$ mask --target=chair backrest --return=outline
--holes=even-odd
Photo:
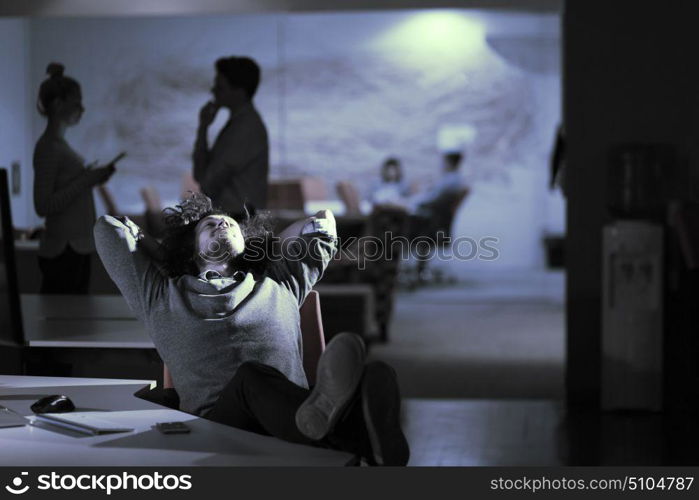
[[[435,204],[435,214],[431,222],[433,227],[431,232],[436,234],[439,231],[444,232],[447,236],[451,235],[451,230],[454,219],[459,208],[470,192],[470,188],[466,187],[457,190],[451,191],[441,197]]]
[[[104,205],[105,210],[108,215],[120,215],[115,202],[114,198],[111,193],[105,185],[99,185],[97,188],[98,193]]]
[[[360,200],[359,192],[354,184],[350,181],[339,181],[336,185],[337,192],[341,200],[345,204],[346,213],[351,214],[357,214],[361,213]]]
[[[305,201],[302,184],[300,180],[278,180],[270,181],[268,185],[267,209],[288,209],[303,210]]]
[[[318,362],[321,355],[325,347],[325,341],[322,320],[319,295],[317,291],[312,290],[306,298],[300,309],[300,323],[303,341],[303,359],[304,369],[309,385],[314,385],[315,381]]]
[[[161,237],[165,229],[165,225],[162,214],[162,205],[160,196],[156,188],[152,186],[148,186],[140,189],[141,196],[146,206],[145,216],[146,230],[149,234],[155,237]]]
[[[181,199],[185,199],[189,197],[193,193],[197,193],[201,192],[200,186],[192,176],[191,172],[186,172],[182,174],[181,185]]]
[[[452,203],[452,218],[455,216],[458,209],[470,192],[470,188],[464,186],[456,195]]]
[[[314,385],[316,376],[317,367],[320,356],[325,348],[325,342],[320,305],[319,295],[316,290],[310,291],[300,309],[300,325],[302,334],[303,350],[303,361],[304,369],[309,385]],[[166,365],[164,365],[163,378],[163,388],[167,389],[174,387],[171,375]]]
[[[141,196],[145,203],[147,212],[159,214],[162,209],[162,205],[160,197],[158,192],[156,188],[152,186],[146,186],[148,187],[141,188],[140,191]]]
[[[24,341],[16,264],[14,242],[14,234],[12,222],[10,196],[9,192],[7,171],[0,168],[0,311],[0,345],[23,345]]]
[[[327,187],[324,179],[320,177],[308,176],[303,176],[300,180],[304,202],[311,201],[322,201],[327,200]]]

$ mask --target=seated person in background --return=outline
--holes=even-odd
[[[282,253],[271,255],[274,242],[262,215],[248,217],[241,225],[225,213],[213,209],[209,197],[196,194],[182,204],[165,210],[167,233],[161,245],[146,237],[131,220],[104,216],[95,225],[95,241],[103,264],[137,316],[144,322],[159,353],[169,369],[180,398],[182,410],[221,423],[299,443],[328,447],[356,453],[372,464],[397,465],[407,464],[409,449],[399,424],[400,398],[395,372],[385,363],[365,363],[365,348],[359,336],[341,333],[330,341],[319,362],[316,385],[309,391],[303,367],[299,308],[337,250],[335,220],[328,209],[294,224],[280,235]]]
[[[371,198],[372,205],[382,205],[405,206],[409,191],[408,187],[403,178],[402,166],[400,162],[397,158],[391,157],[383,162],[381,169],[381,179],[372,187]]]
[[[444,164],[441,178],[433,185],[428,189],[415,195],[411,200],[412,212],[416,215],[421,217],[430,218],[440,215],[447,205],[451,203],[455,197],[460,195],[467,186],[465,181],[460,172],[460,167],[463,160],[463,153],[459,152],[450,152],[443,155]]]
[[[444,154],[444,162],[443,173],[440,179],[428,189],[413,196],[408,210],[411,215],[409,221],[409,233],[411,238],[427,237],[431,239],[436,238],[438,246],[441,237],[450,235],[452,222],[457,204],[468,192],[468,186],[459,171],[463,156],[459,151]],[[418,271],[422,270],[424,264],[419,264]],[[420,261],[424,263],[424,259],[419,258]]]

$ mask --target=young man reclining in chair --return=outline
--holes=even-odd
[[[333,338],[319,360],[316,385],[310,391],[303,368],[299,308],[337,250],[335,220],[328,209],[294,224],[276,238],[272,238],[263,216],[253,216],[239,224],[233,218],[212,208],[210,199],[203,195],[194,195],[180,205],[164,210],[168,230],[162,244],[157,244],[128,219],[103,216],[96,223],[94,232],[97,250],[107,270],[135,314],[143,321],[162,359],[168,367],[180,399],[180,409],[214,421],[298,443],[329,447],[357,454],[373,465],[406,465],[410,452],[400,426],[400,397],[394,370],[380,361],[365,365],[365,347],[360,337],[345,332]],[[282,246],[272,247],[273,241],[282,241]]]

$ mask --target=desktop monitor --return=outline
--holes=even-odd
[[[0,169],[0,345],[22,345],[24,341],[16,267],[13,229],[7,171],[6,169]]]

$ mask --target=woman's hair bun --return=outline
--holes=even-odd
[[[59,63],[52,62],[47,66],[46,73],[52,77],[62,77],[64,72],[65,66]]]

